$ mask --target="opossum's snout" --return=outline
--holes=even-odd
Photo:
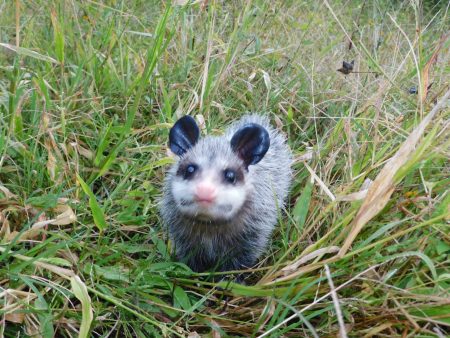
[[[199,183],[194,189],[194,197],[196,202],[202,205],[206,206],[214,202],[217,196],[217,189],[211,184],[203,182]]]

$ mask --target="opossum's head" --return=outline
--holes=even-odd
[[[229,138],[208,136],[204,138],[199,138],[200,132],[193,118],[189,116],[184,116],[178,120],[170,131],[169,138],[170,150],[180,157],[173,169],[173,174],[169,187],[179,212],[187,216],[207,221],[228,220],[232,219],[244,205],[252,191],[253,184],[257,177],[252,177],[249,173],[249,166],[255,165],[263,158],[270,146],[270,138],[266,129],[259,125],[252,123],[244,125]]]

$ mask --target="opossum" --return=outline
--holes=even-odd
[[[177,161],[166,174],[160,208],[163,223],[168,227],[170,237],[174,245],[177,258],[196,272],[241,270],[251,268],[265,251],[279,214],[283,207],[287,197],[292,177],[292,156],[284,136],[271,126],[267,118],[254,114],[245,116],[230,126],[222,136],[207,136],[200,139],[200,131],[193,118],[187,115],[179,119],[169,131],[169,147],[177,157]]]

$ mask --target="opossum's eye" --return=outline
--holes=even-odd
[[[234,170],[230,169],[227,169],[223,171],[224,178],[225,182],[232,184],[236,183],[237,178],[237,174]]]
[[[194,164],[189,164],[185,169],[184,175],[184,179],[189,179],[193,177],[195,173],[198,169],[198,166]]]

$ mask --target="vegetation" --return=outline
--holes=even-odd
[[[132,1],[14,0],[0,3],[0,336],[162,337],[235,336],[268,337],[443,337],[450,333],[449,152],[449,9],[447,1],[281,1],[182,1]],[[168,128],[182,114],[192,114],[202,125],[203,133],[219,133],[231,121],[248,111],[268,114],[275,125],[287,135],[296,160],[294,182],[286,210],[282,212],[270,249],[258,266],[251,269],[247,285],[212,281],[212,273],[195,274],[172,257],[167,233],[161,225],[157,209],[164,173],[173,159],[167,151]]]

